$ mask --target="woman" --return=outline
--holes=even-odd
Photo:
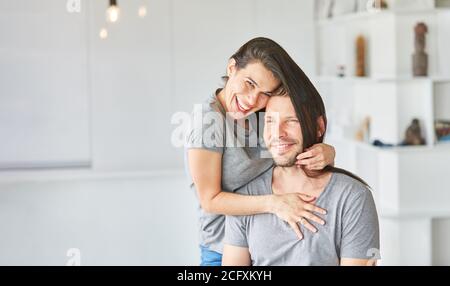
[[[243,196],[232,192],[261,174],[273,165],[272,159],[262,155],[263,148],[260,143],[253,146],[247,143],[255,137],[261,128],[256,120],[245,120],[265,108],[268,99],[272,94],[284,92],[284,86],[289,77],[289,68],[294,62],[284,49],[272,40],[265,38],[255,38],[242,46],[229,60],[224,88],[218,90],[199,108],[194,110],[193,115],[194,121],[200,117],[200,124],[191,125],[186,137],[186,162],[191,180],[191,188],[195,189],[200,205],[200,233],[201,265],[210,266],[221,265],[224,231],[225,215],[248,215],[264,213],[273,213],[288,223],[302,240],[303,236],[297,223],[304,218],[323,224],[326,222],[314,213],[326,214],[326,211],[308,202],[314,200],[298,194],[255,196]],[[312,170],[320,170],[334,162],[334,148],[325,144],[317,144],[298,156],[297,166]],[[309,230],[318,231],[311,226]]]

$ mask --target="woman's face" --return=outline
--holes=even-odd
[[[231,58],[227,70],[227,74],[229,78],[224,89],[224,95],[223,99],[226,111],[236,119],[247,117],[248,115],[264,108],[265,107],[270,96],[278,87],[280,83],[269,70],[264,67],[262,63],[256,62],[247,64],[246,68],[237,69],[235,60]]]

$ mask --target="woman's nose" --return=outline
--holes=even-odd
[[[256,103],[258,98],[258,92],[256,91],[252,92],[251,92],[248,97],[248,104],[252,105],[253,107]]]

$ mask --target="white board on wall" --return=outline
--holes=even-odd
[[[87,27],[85,1],[81,1],[82,7],[79,13],[70,13],[67,9],[65,1],[55,0],[36,1],[28,0],[18,0],[12,1],[0,0],[0,156],[0,169],[85,166],[90,163],[89,114]]]

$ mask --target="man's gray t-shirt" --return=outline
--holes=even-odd
[[[243,128],[227,120],[224,108],[217,99],[216,94],[212,94],[205,102],[195,107],[191,115],[191,124],[186,134],[185,155],[185,168],[188,175],[190,189],[191,188],[196,195],[196,189],[189,171],[187,152],[191,149],[201,149],[216,152],[222,154],[222,166],[221,183],[222,191],[228,192],[232,192],[245,185],[253,179],[257,177],[270,168],[273,164],[273,160],[269,157],[264,155],[264,150],[261,144],[261,136],[258,136],[256,125],[257,116],[253,116],[251,122],[249,130],[246,132]],[[222,253],[223,249],[223,241],[225,230],[225,215],[206,213],[198,204],[199,216],[199,237],[201,245],[207,247],[211,250]],[[261,126],[258,130],[262,130]],[[260,119],[260,124],[263,123]]]
[[[324,226],[311,222],[318,229],[318,233],[312,233],[299,223],[304,239],[300,241],[291,227],[284,221],[273,214],[264,214],[249,216],[226,216],[226,228],[225,243],[230,245],[249,248],[252,264],[256,266],[275,265],[310,265],[339,266],[341,258],[368,259],[379,259],[379,230],[377,212],[371,192],[367,187],[358,181],[346,175],[339,173],[333,173],[329,182],[314,204],[327,210],[326,216],[319,215],[327,221]],[[273,167],[260,176],[238,190],[238,193],[252,195],[263,195],[272,194],[272,183]]]

